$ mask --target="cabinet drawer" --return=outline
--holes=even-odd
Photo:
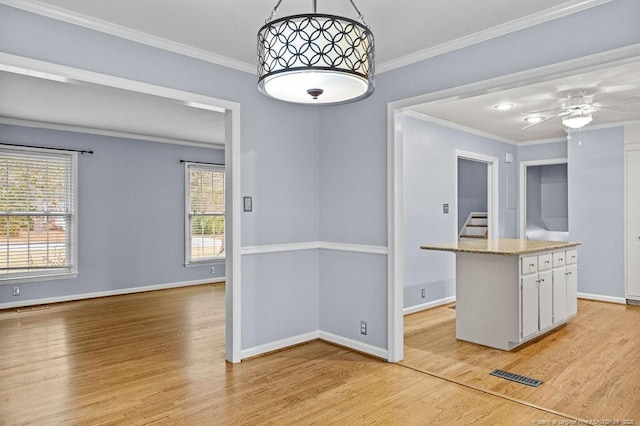
[[[566,250],[566,265],[578,263],[577,262],[577,251],[576,249]]]
[[[566,252],[564,251],[560,251],[558,252],[554,252],[553,255],[553,267],[557,267],[564,266],[566,263]]]
[[[525,256],[521,258],[521,273],[523,274],[527,274],[535,272],[537,272],[538,268],[538,256],[534,255],[535,256]]]
[[[538,270],[541,271],[551,269],[552,265],[552,256],[551,252],[546,254],[540,255],[538,257]]]

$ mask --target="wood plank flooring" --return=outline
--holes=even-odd
[[[455,339],[455,309],[441,307],[405,317],[405,357],[403,365],[477,388],[493,392],[585,420],[618,420],[622,423],[640,425],[640,307],[579,300],[579,313],[567,325],[524,347],[508,352],[461,341]],[[543,384],[536,389],[488,375],[494,368],[543,380]]]
[[[388,363],[319,341],[234,364],[224,362],[224,287],[206,285],[193,287],[50,305],[49,309],[18,313],[14,310],[0,311],[0,425],[136,425],[159,424],[179,425],[332,424],[504,424],[549,424],[552,420],[568,422],[566,418],[442,380],[400,365]]]

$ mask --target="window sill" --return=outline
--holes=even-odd
[[[187,268],[196,267],[204,267],[211,266],[222,265],[226,263],[226,258],[215,258],[217,259],[200,262],[186,263],[182,265]]]
[[[16,284],[23,283],[38,282],[56,280],[77,278],[78,274],[77,272],[73,272],[69,273],[65,272],[66,273],[61,273],[45,275],[23,276],[19,277],[1,278],[0,281],[0,285]]]

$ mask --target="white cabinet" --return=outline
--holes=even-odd
[[[577,313],[577,250],[572,249],[541,253],[536,255],[521,255],[520,276],[521,333],[520,337],[522,341],[530,339],[551,329],[556,325],[562,324],[570,317]]]
[[[578,243],[543,242],[528,240],[490,240],[485,250],[479,250],[477,244],[461,243],[455,248],[435,246],[434,250],[454,251],[456,255],[456,338],[466,341],[504,350],[511,350],[565,323],[575,310],[576,303],[575,276],[577,258],[575,250],[571,251]],[[557,266],[554,268],[554,254]]]

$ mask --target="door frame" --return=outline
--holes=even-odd
[[[499,232],[499,158],[495,157],[473,152],[456,149],[455,154],[454,174],[455,183],[454,206],[453,213],[456,219],[455,234],[456,240],[459,233],[459,225],[457,220],[458,214],[458,194],[459,190],[458,171],[458,160],[461,159],[469,160],[483,163],[487,165],[487,195],[488,239],[498,239]]]
[[[527,206],[526,202],[527,196],[527,168],[533,166],[568,164],[568,158],[555,158],[553,159],[535,160],[523,161],[519,162],[519,174],[520,188],[519,192],[520,196],[519,207],[519,239],[526,239],[526,212]]]
[[[625,140],[624,154],[624,236],[624,272],[625,298],[627,303],[640,304],[640,299],[636,296],[631,296],[629,290],[629,276],[628,272],[629,264],[629,244],[630,240],[628,220],[628,204],[629,200],[628,193],[628,154],[632,151],[640,151],[640,142],[634,141],[629,141]],[[626,130],[625,132],[625,139],[627,138]]]
[[[0,64],[28,71],[29,70],[63,77],[81,84],[105,86],[176,100],[182,102],[195,102],[208,105],[225,114],[225,140],[224,144],[225,156],[226,192],[225,196],[226,208],[226,224],[225,295],[226,299],[225,322],[226,327],[225,346],[226,358],[229,362],[236,363],[241,361],[241,258],[240,254],[241,242],[241,216],[242,202],[240,180],[241,176],[240,115],[240,103],[142,82],[38,60],[31,58],[0,52]],[[211,147],[220,147],[220,144],[211,144]]]

